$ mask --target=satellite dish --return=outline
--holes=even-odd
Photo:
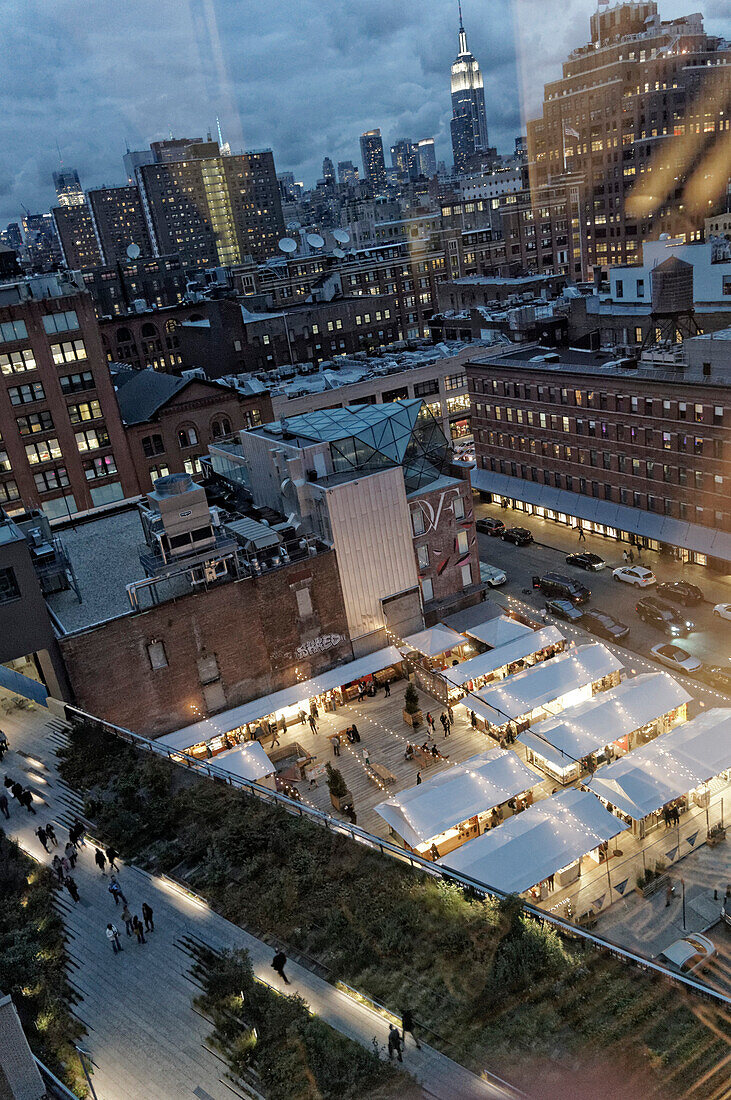
[[[332,253],[336,258],[341,259],[345,258],[345,252],[340,248],[334,248]]]
[[[286,254],[290,254],[296,251],[297,247],[297,243],[293,238],[285,237],[278,240],[278,246],[281,251]]]
[[[319,234],[315,233],[311,233],[306,236],[307,243],[313,248],[318,249],[323,247],[325,243],[324,238]]]
[[[129,259],[132,260],[139,258],[141,251],[140,246],[134,242],[127,245],[126,253]]]
[[[341,244],[345,244],[349,243],[350,239],[350,235],[348,232],[341,229],[333,230],[332,235],[335,240]]]

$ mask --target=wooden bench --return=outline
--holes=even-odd
[[[371,764],[371,768],[381,781],[387,784],[396,783],[396,776],[388,770],[383,764]]]

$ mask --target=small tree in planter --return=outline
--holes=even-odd
[[[418,694],[413,684],[409,682],[405,690],[403,715],[404,721],[415,729],[422,724],[422,715],[420,707]]]
[[[340,811],[344,803],[352,803],[352,795],[348,788],[345,780],[339,769],[335,768],[328,762],[326,765],[327,779],[327,783],[332,804],[334,808]]]

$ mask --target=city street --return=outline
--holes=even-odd
[[[506,571],[508,582],[491,593],[499,600],[503,594],[519,597],[538,612],[544,608],[545,599],[541,592],[532,588],[532,578],[550,571],[561,573],[586,585],[593,593],[584,610],[597,609],[607,611],[630,627],[630,634],[621,645],[651,659],[650,648],[669,639],[653,625],[641,621],[634,608],[641,597],[654,594],[654,588],[641,589],[613,580],[612,569],[623,564],[623,554],[626,544],[590,534],[579,544],[575,529],[517,511],[475,502],[475,518],[493,517],[502,519],[506,526],[524,526],[534,535],[535,543],[525,547],[518,547],[499,538],[478,533],[480,559]],[[705,603],[687,608],[673,604],[686,618],[694,622],[695,628],[686,638],[678,639],[679,644],[707,665],[731,668],[731,623],[712,614],[714,603],[731,600],[731,582],[702,567],[664,560],[651,551],[643,551],[642,564],[651,569],[661,581],[684,579],[699,586],[705,595]],[[589,550],[603,557],[608,566],[598,574],[565,564],[566,554]],[[704,699],[707,693],[698,678],[682,677],[684,684],[691,682]],[[562,629],[568,625],[557,619],[556,624]]]

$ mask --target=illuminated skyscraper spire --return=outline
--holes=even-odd
[[[467,159],[476,152],[485,151],[488,147],[488,139],[483,80],[478,62],[468,49],[462,14],[461,0],[458,0],[459,18],[459,36],[458,55],[451,67],[451,92],[453,115],[451,122],[451,129],[454,163],[460,170],[465,167]]]

